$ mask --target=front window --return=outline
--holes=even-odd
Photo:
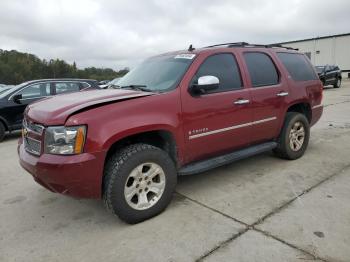
[[[37,83],[39,84],[34,84],[27,87],[22,90],[19,93],[17,93],[22,95],[22,99],[30,99],[43,97],[51,95],[50,94],[50,83]]]
[[[124,88],[135,86],[142,86],[146,90],[154,92],[162,92],[174,89],[178,84],[182,77],[193,60],[195,56],[194,54],[189,54],[187,55],[173,55],[159,56],[148,59],[142,63],[137,67],[131,71],[118,81],[117,85],[122,88],[126,87]]]
[[[199,77],[206,76],[216,76],[219,80],[219,85],[218,89],[213,90],[206,93],[211,93],[222,92],[240,89],[242,88],[242,82],[240,73],[239,68],[237,62],[235,58],[232,54],[224,53],[222,54],[216,54],[209,57],[204,61],[197,72],[192,80],[193,83],[197,83]]]

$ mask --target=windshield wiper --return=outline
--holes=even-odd
[[[120,88],[127,88],[134,89],[147,92],[153,92],[152,90],[145,88],[148,86],[144,85],[127,85],[125,86],[120,86]]]

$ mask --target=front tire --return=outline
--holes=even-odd
[[[341,78],[337,78],[337,79],[333,86],[335,88],[340,88],[341,86]]]
[[[141,143],[128,146],[118,151],[110,157],[106,164],[105,171],[103,197],[106,207],[124,221],[131,224],[135,224],[150,218],[159,214],[167,207],[170,202],[177,183],[177,173],[174,163],[167,153],[159,148],[146,144]]]
[[[300,158],[305,152],[308,145],[310,134],[310,128],[309,123],[307,119],[303,114],[295,112],[287,112],[284,125],[282,129],[281,133],[277,141],[278,145],[276,149],[274,149],[275,154],[279,157],[285,159],[292,160]]]
[[[5,136],[6,130],[4,125],[0,120],[0,142],[2,142]]]

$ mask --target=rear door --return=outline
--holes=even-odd
[[[299,53],[277,52],[277,55],[282,64],[285,68],[288,75],[288,83],[290,87],[292,101],[296,99],[301,100],[310,104],[312,110],[322,110],[322,97],[323,87],[311,63],[307,57]],[[315,118],[310,120],[315,121]],[[313,114],[310,115],[311,119]],[[311,121],[311,126],[313,123]]]
[[[262,51],[247,51],[242,54],[245,62],[247,74],[249,76],[248,85],[251,90],[252,107],[253,111],[252,132],[252,142],[256,143],[275,138],[278,134],[281,121],[283,121],[283,115],[287,104],[286,99],[289,94],[288,84],[279,71],[272,57],[269,53]]]
[[[182,96],[183,122],[186,145],[186,161],[188,162],[205,158],[248,145],[250,142],[250,128],[249,124],[252,119],[252,115],[250,105],[250,94],[248,89],[244,88],[241,73],[237,61],[233,53],[219,53],[199,58],[200,63],[191,68],[194,74],[190,76],[191,80],[182,91]],[[218,78],[220,82],[218,89],[198,96],[194,96],[189,93],[188,88],[198,80],[200,76],[214,76]]]

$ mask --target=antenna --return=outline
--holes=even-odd
[[[195,50],[195,49],[191,43],[188,49],[189,52],[190,50],[190,52],[194,50]]]

